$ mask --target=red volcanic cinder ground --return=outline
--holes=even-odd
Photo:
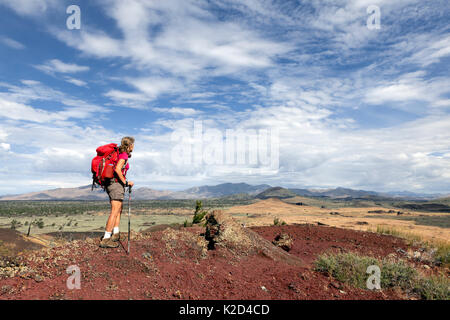
[[[245,300],[258,299],[406,299],[401,292],[393,290],[372,291],[350,287],[335,280],[329,276],[313,270],[313,262],[319,254],[326,251],[343,252],[351,251],[380,258],[390,254],[397,254],[398,249],[407,250],[407,246],[401,239],[377,234],[316,225],[287,225],[250,228],[271,242],[279,233],[288,233],[294,240],[290,254],[297,256],[305,262],[305,266],[292,266],[260,254],[238,255],[224,246],[209,250],[202,234],[204,228],[197,227],[157,230],[132,234],[131,255],[126,255],[126,239],[122,240],[123,245],[113,249],[98,248],[99,239],[76,240],[58,247],[28,253],[18,260],[28,268],[12,277],[0,279],[0,299],[241,299]],[[68,276],[66,270],[69,265],[77,265],[81,272],[81,289],[68,290],[66,283]]]

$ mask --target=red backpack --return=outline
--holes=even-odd
[[[93,175],[93,179],[92,190],[96,184],[101,186],[104,189],[106,182],[113,178],[116,165],[118,161],[119,151],[118,144],[112,143],[105,145],[101,146],[96,149],[97,156],[93,158],[91,165],[91,170]]]

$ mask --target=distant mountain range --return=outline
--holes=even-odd
[[[217,198],[241,194],[253,196],[272,186],[264,184],[260,185],[251,185],[244,183],[225,183],[213,186],[203,186],[190,188],[182,191],[158,190],[144,187],[133,189],[132,195],[133,199],[139,200],[172,199],[189,199],[212,198]],[[1,196],[0,200],[107,200],[108,196],[101,188],[91,189],[91,185],[74,188],[62,188],[15,195],[9,195]]]
[[[204,186],[194,187],[181,191],[157,190],[146,187],[137,188],[133,190],[133,199],[139,200],[172,199],[194,199],[217,198],[227,197],[228,198],[252,198],[266,199],[271,197],[282,198],[289,198],[297,195],[308,197],[324,197],[336,199],[354,199],[358,198],[371,199],[384,199],[427,200],[447,196],[441,194],[437,195],[423,194],[419,194],[408,192],[396,192],[380,193],[372,191],[357,190],[339,187],[331,189],[306,189],[275,187],[265,184],[255,185],[251,185],[244,183],[225,183],[213,186]],[[0,200],[108,200],[108,195],[99,188],[91,190],[91,185],[74,188],[61,188],[36,192],[14,195],[9,195],[1,196]]]

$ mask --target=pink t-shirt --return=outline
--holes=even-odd
[[[124,159],[126,162],[126,166],[122,169],[122,173],[125,178],[126,176],[126,174],[129,169],[129,164],[127,160],[128,160],[128,154],[125,152],[119,154],[119,158],[117,159],[121,160],[119,159]]]

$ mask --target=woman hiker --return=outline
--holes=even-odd
[[[122,211],[125,189],[127,187],[132,187],[135,183],[126,179],[126,175],[129,168],[128,160],[131,156],[134,146],[135,139],[132,137],[125,137],[121,139],[121,144],[119,148],[119,156],[114,175],[115,176],[106,187],[106,191],[110,199],[111,209],[110,215],[107,222],[104,235],[100,243],[100,247],[105,248],[114,248],[119,246],[120,235],[119,230],[120,219]]]

